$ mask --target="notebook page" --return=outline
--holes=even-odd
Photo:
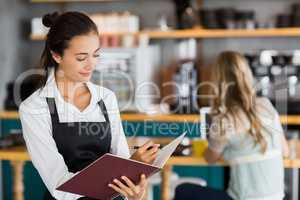
[[[154,166],[161,168],[163,168],[163,167],[172,154],[180,143],[181,143],[187,132],[185,132],[182,134],[167,145],[162,148],[158,153],[157,157],[153,163]]]

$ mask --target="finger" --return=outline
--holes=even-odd
[[[157,156],[159,151],[157,150],[153,153],[152,152],[154,151],[151,152],[152,154],[148,154],[147,152],[142,155],[144,162],[148,163],[152,163],[150,162],[153,161]]]
[[[144,156],[144,162],[149,164],[153,163],[156,158],[158,153],[155,153],[149,156]]]
[[[135,184],[128,178],[125,176],[120,177],[122,178],[134,193],[137,194],[139,193],[139,191]]]
[[[134,195],[132,190],[121,182],[119,180],[115,179],[114,180],[113,182],[120,188],[124,191],[130,196],[133,196]]]
[[[153,146],[154,142],[153,144],[153,141],[150,140],[148,141],[138,149],[143,152],[147,151],[148,148]]]
[[[124,191],[115,185],[113,184],[109,184],[108,186],[117,192],[121,194],[126,197],[128,197],[128,194]]]
[[[144,189],[145,188],[147,187],[147,180],[145,174],[142,174],[141,177],[140,184],[139,182],[140,187]]]
[[[145,157],[148,157],[157,152],[158,152],[159,148],[159,144],[154,144],[152,148],[146,151],[144,154]]]
[[[153,154],[149,157],[149,162],[153,162],[156,158],[158,154],[158,152],[157,152]]]

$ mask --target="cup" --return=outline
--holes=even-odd
[[[196,139],[192,141],[193,154],[198,157],[203,157],[204,152],[208,146],[208,141],[205,139]]]

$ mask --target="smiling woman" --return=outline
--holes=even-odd
[[[57,53],[52,52],[53,57],[60,66],[60,71],[65,73],[65,77],[73,81],[81,82],[85,82],[89,80],[91,76],[99,56],[99,38],[97,34],[92,32],[85,35],[75,36],[69,44],[69,46],[64,52],[63,57]]]
[[[100,45],[97,27],[87,15],[77,12],[67,12],[60,15],[57,13],[45,15],[43,19],[44,26],[50,27],[41,60],[41,64],[46,73],[44,85],[24,101],[22,103],[19,110],[24,139],[32,161],[48,189],[43,200],[70,200],[81,199],[90,200],[91,198],[56,190],[56,188],[94,161],[106,153],[112,153],[126,158],[130,157],[129,150],[121,123],[117,101],[113,92],[105,88],[91,83],[90,79],[96,65],[99,55]],[[113,182],[107,186],[113,189],[131,200],[137,200],[143,196],[147,182],[146,178],[141,173],[141,179],[139,183],[134,183],[126,177],[122,177],[123,181],[119,181],[120,177],[112,177]],[[149,141],[133,154],[131,158],[140,161],[150,163],[155,159],[159,146]],[[149,146],[153,147],[148,151]]]

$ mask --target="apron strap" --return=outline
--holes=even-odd
[[[56,107],[55,99],[53,98],[46,98],[46,99],[49,109],[52,121],[54,124],[54,122],[59,123],[59,118],[57,110],[57,105]],[[104,116],[106,121],[109,122],[110,122],[107,111],[106,107],[103,100],[100,100],[98,103],[99,106]]]
[[[98,102],[99,108],[100,106],[101,111],[103,114],[105,118],[106,122],[110,123],[110,122],[107,111],[106,107],[103,100],[101,100]]]
[[[54,98],[46,98],[47,103],[49,108],[49,111],[51,116],[52,124],[57,123],[59,123],[59,118],[56,105],[55,100]]]

